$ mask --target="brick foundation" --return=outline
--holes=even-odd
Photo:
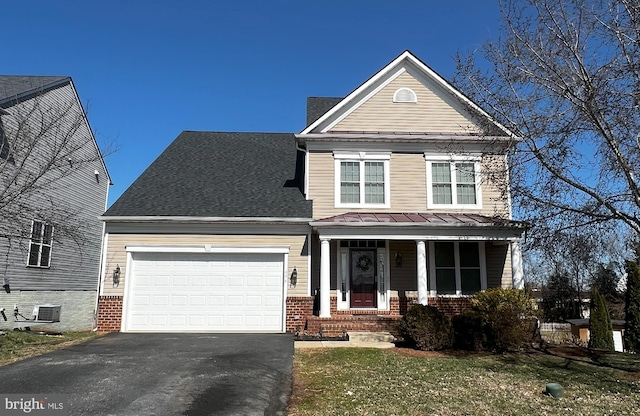
[[[100,296],[99,298],[97,320],[97,328],[99,333],[119,332],[121,329],[123,302],[123,296]]]
[[[286,298],[286,332],[317,335],[322,330],[324,336],[341,336],[343,331],[388,332],[397,335],[398,322],[412,304],[417,303],[417,298],[407,297],[395,297],[390,299],[390,309],[385,311],[371,310],[336,310],[337,298],[331,297],[331,318],[320,318],[314,314],[314,296],[300,296]],[[119,332],[121,328],[123,303],[123,296],[100,296],[99,301],[97,319],[97,327],[99,333]],[[428,301],[429,305],[435,306],[449,317],[462,313],[469,307],[469,298],[462,298],[430,297]]]
[[[437,297],[429,297],[428,300],[428,304],[437,308],[447,316],[451,318],[456,315],[462,314],[464,312],[470,307],[470,298],[459,298]]]

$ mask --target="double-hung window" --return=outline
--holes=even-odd
[[[31,235],[29,246],[29,251],[27,265],[31,267],[39,267],[46,268],[50,267],[53,230],[53,225],[40,221],[35,220],[32,222]]]
[[[486,277],[486,266],[484,246],[484,242],[454,241],[444,241],[440,242],[430,242],[430,255],[431,275],[430,290],[435,295],[471,295],[487,288]]]
[[[389,207],[389,154],[370,153],[362,152],[358,153],[334,153],[335,165],[335,207]]]
[[[480,175],[480,158],[471,156],[459,156],[425,155],[427,167],[427,186],[428,208],[481,208]]]

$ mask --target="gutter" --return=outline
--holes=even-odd
[[[449,224],[421,222],[402,223],[396,222],[323,222],[313,221],[308,224],[317,228],[330,227],[414,227],[437,228],[447,229],[448,228],[494,228],[498,229],[511,228],[527,228],[526,224],[521,224],[501,225],[493,223],[453,223]]]
[[[202,217],[180,216],[103,216],[98,217],[101,221],[108,222],[118,222],[131,223],[135,222],[150,223],[228,223],[255,223],[259,224],[264,223],[303,224],[308,225],[314,218],[263,217]]]

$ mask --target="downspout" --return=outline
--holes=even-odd
[[[94,311],[94,327],[92,331],[95,332],[98,330],[98,318],[99,298],[101,294],[102,287],[103,281],[103,277],[106,278],[106,271],[102,271],[106,263],[107,252],[106,241],[107,243],[106,232],[106,222],[102,221],[103,224],[101,242],[101,251],[98,281],[96,293],[96,297]],[[108,203],[109,187],[114,184],[110,181],[107,183],[106,192],[104,210],[106,212]]]

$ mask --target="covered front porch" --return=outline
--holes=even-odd
[[[312,239],[311,292],[314,296],[314,316],[307,319],[305,326],[309,333],[321,329],[325,332],[354,331],[379,331],[397,327],[397,321],[413,303],[432,304],[451,316],[462,312],[468,304],[468,298],[476,292],[492,287],[522,287],[522,266],[519,242],[522,224],[477,215],[429,214],[371,214],[351,213],[314,222]]]

